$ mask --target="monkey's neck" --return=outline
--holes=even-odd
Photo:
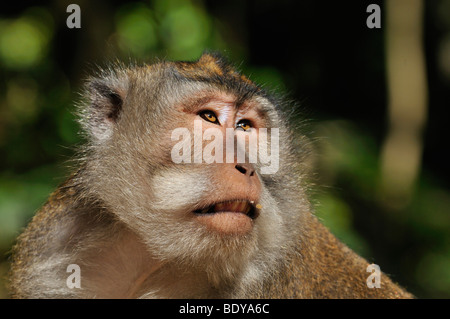
[[[97,297],[106,298],[190,298],[194,297],[203,298],[216,297],[217,291],[206,281],[203,272],[190,269],[182,269],[178,266],[169,262],[162,262],[152,256],[138,237],[130,231],[122,231],[121,235],[115,240],[108,242],[102,249],[103,253],[96,256],[89,256],[88,263],[82,266],[84,270],[83,281],[90,286],[86,287]]]

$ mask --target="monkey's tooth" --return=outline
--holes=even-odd
[[[204,213],[225,212],[236,212],[243,213],[248,215],[252,210],[254,206],[249,203],[250,202],[244,201],[233,201],[231,202],[226,202],[218,203],[212,206],[208,209],[204,209],[198,212],[200,213]]]
[[[231,211],[235,212],[236,211],[240,211],[238,210],[240,203],[238,202],[234,202],[231,206],[230,212]]]
[[[246,209],[248,205],[248,203],[246,202],[240,202],[238,206],[238,211],[241,212],[246,213]]]

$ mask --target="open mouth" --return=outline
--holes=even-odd
[[[253,219],[257,218],[259,214],[259,210],[254,204],[254,203],[247,200],[234,200],[232,201],[228,201],[217,203],[207,207],[200,209],[194,211],[195,214],[204,215],[208,214],[212,214],[224,212],[230,213],[239,213],[244,214]]]

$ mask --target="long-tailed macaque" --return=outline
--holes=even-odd
[[[379,288],[368,286],[368,263],[336,239],[314,216],[306,194],[308,167],[304,160],[308,143],[304,137],[296,135],[289,127],[289,110],[281,100],[272,96],[241,74],[216,54],[204,54],[197,62],[161,62],[151,65],[112,68],[87,81],[84,99],[80,106],[81,123],[88,142],[80,152],[79,168],[56,190],[20,236],[13,250],[10,287],[12,296],[18,298],[406,298],[413,297],[382,273]],[[78,286],[70,285],[68,279],[74,266],[79,270]]]

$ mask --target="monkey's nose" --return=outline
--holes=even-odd
[[[255,171],[252,165],[248,163],[240,163],[242,164],[237,164],[235,167],[238,171],[245,175],[249,176],[249,177],[254,175]]]

